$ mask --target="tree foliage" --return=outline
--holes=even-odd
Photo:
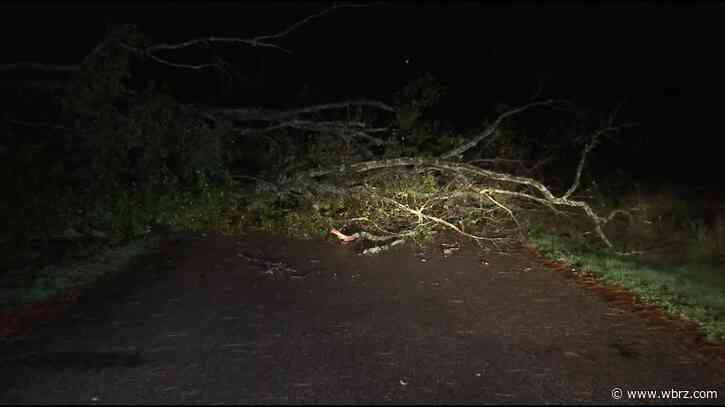
[[[132,26],[126,25],[113,30],[95,51],[85,59],[75,78],[65,101],[66,118],[73,122],[75,129],[91,146],[91,175],[95,189],[106,190],[124,187],[155,187],[167,184],[188,184],[196,175],[219,176],[223,171],[223,134],[193,115],[169,95],[158,90],[153,81],[145,80],[136,71],[144,68],[142,60],[129,47],[142,47],[150,41]]]

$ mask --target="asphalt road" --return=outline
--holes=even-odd
[[[165,243],[158,252],[135,259],[128,270],[90,290],[59,319],[37,327],[29,336],[3,340],[0,356],[0,404],[29,403],[76,404],[181,403],[367,403],[371,402],[494,403],[722,403],[725,389],[723,361],[693,348],[690,342],[666,325],[653,323],[633,310],[583,286],[522,248],[511,248],[505,254],[464,245],[445,256],[438,244],[425,251],[412,246],[372,256],[358,256],[359,246],[342,246],[334,242],[301,242],[263,235],[238,238],[216,236]],[[674,401],[662,398],[633,399],[626,393],[631,390],[682,391]],[[719,399],[696,400],[694,391],[717,390]],[[622,400],[614,399],[617,389],[623,389]]]

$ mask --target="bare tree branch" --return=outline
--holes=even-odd
[[[173,44],[165,43],[157,44],[143,49],[134,47],[127,44],[121,44],[127,49],[140,55],[146,56],[159,63],[178,68],[197,70],[209,68],[220,68],[222,64],[216,63],[194,64],[177,63],[161,57],[155,54],[160,51],[171,51],[203,44],[207,45],[215,43],[220,44],[242,44],[254,47],[269,47],[278,49],[291,55],[291,51],[269,41],[283,38],[293,31],[308,23],[312,20],[319,18],[337,9],[342,8],[365,7],[370,6],[363,4],[335,4],[330,7],[316,14],[306,17],[277,33],[268,35],[262,35],[251,38],[229,37],[217,37],[213,36],[203,37],[199,37]]]
[[[369,5],[359,4],[334,4],[334,5],[313,15],[306,17],[277,33],[269,35],[262,35],[251,38],[227,37],[214,37],[214,36],[194,38],[183,42],[173,44],[163,43],[151,46],[142,50],[145,53],[152,56],[154,52],[176,50],[193,46],[200,44],[221,43],[232,44],[245,44],[254,47],[271,47],[279,49],[291,54],[291,52],[275,44],[269,43],[267,41],[281,38],[311,21],[331,12],[339,8],[366,7]]]
[[[154,61],[171,67],[195,70],[200,70],[208,68],[221,68],[222,63],[214,63],[190,64],[174,62],[157,54],[158,52],[178,50],[200,44],[209,44],[213,43],[224,44],[244,44],[254,47],[269,47],[279,49],[287,53],[292,52],[269,41],[283,38],[293,31],[312,21],[340,8],[368,7],[368,4],[333,4],[333,5],[313,15],[306,17],[275,34],[257,36],[252,38],[224,37],[218,37],[212,36],[195,38],[174,44],[164,43],[154,45],[144,48],[135,47],[123,42],[119,42],[120,46],[129,51],[141,56],[147,57]],[[0,71],[24,70],[33,70],[71,73],[79,71],[82,64],[50,64],[28,61],[5,64],[0,64]],[[115,36],[109,36],[95,47],[82,61],[87,61],[89,57],[95,54],[117,39]]]
[[[486,192],[485,197],[491,201],[497,206],[503,209],[512,219],[517,226],[518,229],[521,236],[523,237],[523,230],[518,220],[511,209],[501,203],[495,199],[494,198],[491,194],[487,193]]]
[[[104,40],[97,44],[91,52],[85,56],[80,64],[49,64],[32,61],[26,61],[0,65],[0,71],[25,70],[34,70],[50,72],[55,72],[74,73],[80,70],[81,66],[93,56],[99,53],[103,49],[116,39],[114,35],[109,35]]]
[[[566,102],[562,100],[548,99],[550,100],[539,101],[530,103],[503,113],[496,118],[496,120],[481,133],[469,141],[439,156],[443,159],[450,159],[459,156],[479,144],[483,140],[491,136],[497,129],[503,120],[511,116],[522,112],[532,107],[538,106],[549,105],[556,103]]]
[[[47,64],[36,62],[25,61],[23,62],[19,62],[0,65],[0,71],[27,70],[34,70],[52,72],[74,73],[80,69],[80,65]]]
[[[334,121],[314,121],[294,119],[266,127],[257,129],[244,129],[238,134],[243,135],[269,132],[285,128],[292,128],[300,130],[318,132],[326,132],[336,134],[347,140],[351,137],[357,137],[365,139],[378,146],[385,144],[384,140],[369,135],[368,132],[375,132],[388,130],[386,128],[366,129],[363,123],[354,123]]]
[[[600,136],[608,132],[615,132],[625,127],[630,127],[635,124],[624,124],[617,126],[612,126],[597,130],[591,137],[591,140],[585,145],[579,162],[577,168],[575,178],[571,186],[562,197],[567,200],[576,190],[579,186],[582,172],[587,156],[596,145]]]
[[[208,112],[219,113],[230,116],[238,120],[256,120],[265,121],[282,120],[303,114],[314,113],[327,110],[331,110],[355,106],[365,106],[377,108],[389,112],[396,112],[397,109],[382,102],[370,100],[358,100],[354,101],[346,101],[310,106],[302,108],[286,110],[273,110],[251,109],[244,108],[236,109],[225,109],[207,110]]]
[[[278,39],[283,37],[287,35],[291,32],[297,29],[310,21],[314,19],[319,18],[339,8],[367,7],[369,5],[359,4],[334,4],[334,5],[316,14],[307,17],[301,20],[276,34],[264,36],[258,36],[253,39],[254,42],[262,44],[261,41],[264,41],[272,39]]]
[[[220,68],[220,65],[216,63],[196,64],[188,64],[176,63],[166,59],[159,57],[146,49],[142,49],[134,47],[124,43],[121,43],[120,46],[129,51],[137,54],[143,56],[150,58],[155,61],[168,66],[179,68],[183,68],[187,69],[198,70],[209,68]]]

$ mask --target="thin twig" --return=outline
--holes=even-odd
[[[508,213],[508,214],[513,220],[517,226],[518,229],[521,237],[523,238],[524,237],[523,233],[523,229],[520,224],[518,220],[511,210],[509,208],[502,204],[492,197],[492,195],[486,192],[485,196],[490,200],[497,206],[501,208]]]

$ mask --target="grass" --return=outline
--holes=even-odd
[[[50,265],[33,270],[24,270],[3,276],[2,303],[2,308],[12,308],[19,305],[38,303],[57,298],[61,296],[70,289],[89,286],[103,277],[121,271],[135,257],[152,249],[158,241],[155,237],[150,239],[140,239],[103,251],[80,262],[67,262],[63,264]]]
[[[639,192],[635,198],[621,195],[635,209],[632,223],[610,227],[615,245],[633,250],[642,249],[639,255],[620,255],[616,250],[604,249],[582,237],[581,232],[574,231],[573,223],[560,222],[555,226],[540,219],[534,220],[530,235],[531,242],[545,255],[593,273],[609,283],[625,287],[637,295],[645,302],[657,305],[669,313],[698,323],[707,339],[714,342],[725,341],[725,272],[722,261],[722,247],[718,244],[722,227],[705,221],[696,203],[685,203],[676,191],[660,192],[644,196]],[[569,228],[569,233],[561,232]]]

